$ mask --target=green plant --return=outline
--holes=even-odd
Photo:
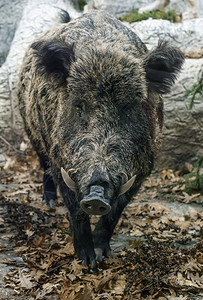
[[[201,169],[203,162],[203,156],[201,156],[195,164],[194,166],[194,170],[191,173],[184,175],[186,187],[186,191],[191,194],[192,193],[195,191],[199,191],[199,192],[203,193],[203,174],[201,174]]]
[[[62,233],[64,234],[68,234],[67,235],[71,236],[71,234],[70,230],[69,230],[65,228],[66,229],[62,229]]]
[[[199,72],[198,78],[198,82],[191,87],[191,89],[187,90],[186,91],[185,96],[186,98],[190,98],[191,97],[189,108],[190,109],[192,109],[194,105],[196,95],[199,94],[202,96],[202,100],[203,98],[203,72],[202,68]]]
[[[138,11],[138,9],[134,9],[133,11],[127,14],[126,14],[119,19],[122,21],[126,21],[130,23],[150,19],[148,18],[157,19],[163,19],[168,20],[171,22],[178,22],[179,20],[179,19],[175,10],[163,11],[165,10],[153,10],[150,12],[143,13],[139,14]]]
[[[78,5],[80,10],[82,11],[84,8],[84,6],[88,3],[84,0],[78,0]]]

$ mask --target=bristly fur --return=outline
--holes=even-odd
[[[180,70],[184,61],[184,56],[182,52],[178,49],[169,45],[168,42],[160,40],[157,47],[147,55],[145,59],[146,73],[147,81],[148,79],[149,89],[154,90],[162,94],[168,93],[173,85]]]
[[[148,52],[146,47],[136,35],[115,18],[103,12],[92,12],[68,23],[59,26],[47,32],[33,43],[28,50],[25,56],[21,71],[18,89],[19,107],[25,126],[26,131],[40,158],[41,163],[45,170],[44,182],[48,181],[48,185],[44,184],[44,199],[49,199],[50,195],[56,196],[56,188],[58,184],[64,200],[69,209],[75,248],[78,255],[85,263],[91,263],[92,267],[96,266],[94,248],[101,249],[100,254],[108,255],[110,249],[109,242],[122,211],[138,190],[144,178],[149,175],[153,167],[154,158],[160,143],[161,132],[163,123],[163,100],[161,95],[169,91],[180,69],[184,59],[181,52],[164,42],[160,42],[157,48],[152,51]],[[84,195],[88,195],[91,185],[100,182],[105,188],[105,197],[109,199],[112,208],[108,215],[101,218],[92,234],[88,217],[80,208],[79,204]],[[73,178],[76,184],[76,193],[71,192],[64,183],[60,171],[62,166],[66,170],[73,168],[77,170]],[[136,181],[129,191],[122,196],[118,196],[122,184],[136,174]]]
[[[60,16],[61,18],[61,23],[67,23],[71,21],[71,18],[68,12],[62,9],[61,10]]]
[[[55,38],[50,41],[44,40],[46,41],[42,41],[34,42],[31,46],[31,48],[35,50],[34,54],[35,53],[38,60],[37,67],[37,71],[42,72],[50,73],[54,73],[60,75],[62,75],[66,79],[68,75],[71,62],[74,60],[74,56],[73,45],[69,45],[63,41]]]

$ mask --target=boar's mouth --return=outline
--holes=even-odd
[[[83,211],[90,215],[105,215],[109,213],[111,209],[111,207],[108,199],[105,199],[104,194],[104,187],[103,187],[99,185],[92,185],[90,188],[90,193],[86,196],[80,201],[80,206]],[[67,173],[62,167],[61,170],[62,177],[66,185],[74,192],[76,192],[76,186],[75,182],[70,178],[71,174],[76,173],[76,169],[69,169]],[[126,193],[132,186],[133,185],[136,178],[135,174],[131,179],[121,186],[119,196],[120,196]]]

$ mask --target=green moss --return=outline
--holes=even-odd
[[[179,19],[175,10],[163,11],[165,10],[152,10],[154,11],[139,14],[137,8],[130,13],[125,15],[120,18],[121,21],[126,21],[130,23],[150,19],[148,18],[157,19],[163,19],[168,20],[171,22],[178,22],[179,20]]]
[[[190,98],[190,103],[189,108],[192,109],[194,105],[195,101],[196,95],[199,94],[202,96],[201,98],[203,99],[203,70],[200,70],[198,78],[198,82],[191,87],[191,89],[187,90],[185,94],[186,99],[187,98]]]
[[[84,8],[84,6],[88,3],[84,0],[78,0],[78,5],[80,10],[82,11]]]
[[[203,163],[203,156],[201,156],[195,165],[194,171],[188,174],[184,175],[185,180],[186,192],[190,194],[194,193],[195,192],[199,192],[203,194],[203,174],[200,174],[200,170]]]
[[[184,215],[185,221],[189,221],[190,220],[190,216],[189,215],[185,215],[185,217]]]
[[[62,233],[65,234],[69,235],[70,237],[71,235],[71,234],[70,230],[66,229],[62,229]]]

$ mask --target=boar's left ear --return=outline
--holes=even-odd
[[[74,56],[73,45],[68,45],[63,41],[58,40],[56,39],[52,39],[54,40],[47,41],[47,40],[35,42],[31,45],[31,48],[35,50],[35,55],[39,58],[38,63],[39,70],[45,68],[46,72],[49,73],[56,73],[62,75],[66,77],[68,76],[71,62],[74,60]]]
[[[144,64],[145,66],[147,80],[149,89],[155,91],[159,93],[164,94],[170,91],[170,89],[174,83],[177,75],[181,68],[184,61],[184,57],[182,52],[176,48],[169,46],[167,42],[160,41],[157,48],[151,51],[146,55]]]

